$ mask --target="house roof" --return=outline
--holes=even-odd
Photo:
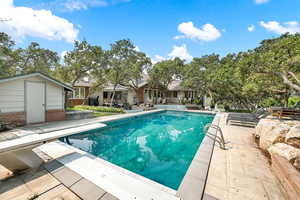
[[[115,91],[126,91],[129,89],[126,87],[118,85],[115,89]],[[104,88],[103,90],[106,91],[113,91],[113,87],[115,87],[111,84],[107,84]]]
[[[181,84],[182,81],[180,80],[175,80],[171,82],[168,87],[168,90],[173,91],[190,91],[193,89],[184,88]],[[77,87],[92,87],[93,83],[96,82],[92,79],[90,79],[86,81],[83,80],[76,82],[74,86]],[[149,76],[147,74],[143,74],[142,78],[138,83],[138,89],[147,85],[149,80]],[[113,84],[109,83],[105,85],[103,89],[105,91],[113,91]],[[126,91],[130,88],[127,87],[118,85],[116,88],[116,91]]]
[[[86,81],[83,80],[76,82],[74,86],[77,87],[92,87],[93,83],[92,81]]]
[[[192,91],[192,89],[189,89],[182,86],[181,83],[183,81],[179,80],[175,80],[171,82],[168,87],[168,90],[173,91]]]
[[[35,72],[27,74],[22,74],[9,77],[3,78],[0,79],[0,83],[11,81],[19,79],[28,78],[36,76],[38,76],[47,80],[55,84],[59,85],[63,87],[67,90],[70,91],[74,91],[74,89],[70,86],[49,76],[49,75],[39,72]]]

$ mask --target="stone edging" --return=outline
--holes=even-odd
[[[206,199],[206,196],[204,192],[207,180],[208,174],[213,153],[215,141],[205,136],[190,166],[181,183],[176,195],[185,200],[193,200]],[[212,124],[219,125],[220,118],[220,114],[217,114],[213,120]],[[217,129],[210,128],[209,131],[210,133],[214,134],[214,139],[217,134]]]

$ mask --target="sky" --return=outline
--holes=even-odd
[[[177,57],[190,61],[192,58],[214,53],[224,56],[229,53],[235,53],[254,48],[264,39],[273,38],[287,32],[294,33],[300,32],[300,0],[294,0],[0,0],[0,31],[8,33],[16,42],[16,47],[25,47],[34,41],[39,43],[43,48],[47,48],[57,52],[61,56],[67,51],[72,49],[74,40],[85,40],[94,45],[99,45],[106,49],[114,42],[121,39],[131,39],[139,50],[144,52],[155,62],[166,59]]]

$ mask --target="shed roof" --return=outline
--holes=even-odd
[[[28,78],[36,76],[38,76],[47,80],[55,84],[63,87],[67,90],[70,91],[74,91],[74,89],[70,86],[49,76],[49,75],[39,72],[34,72],[32,73],[26,74],[22,74],[9,77],[4,78],[0,78],[0,83],[11,81],[19,79]]]

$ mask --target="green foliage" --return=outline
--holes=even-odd
[[[279,101],[272,97],[271,97],[264,99],[264,101],[262,103],[263,106],[267,108],[269,107],[278,106],[281,104]]]
[[[124,113],[124,110],[119,108],[109,107],[93,106],[81,105],[79,105],[71,108],[67,108],[67,110],[79,111],[88,110],[98,112],[103,112],[120,113]]]
[[[56,77],[61,80],[70,83],[74,86],[76,82],[82,79],[87,76],[88,76],[90,72],[94,76],[97,83],[103,82],[103,77],[102,75],[106,65],[107,64],[106,59],[106,55],[105,51],[103,51],[101,47],[97,46],[90,45],[87,41],[75,41],[73,50],[68,52],[64,57],[64,65],[58,67],[56,71]]]
[[[149,85],[154,88],[159,88],[163,90],[167,89],[167,88],[172,81],[181,78],[181,72],[184,65],[183,61],[178,58],[176,58],[172,60],[167,60],[156,63],[153,67],[148,70],[149,78],[150,76]]]
[[[41,48],[39,44],[35,42],[33,42],[25,49],[17,49],[16,52],[18,57],[17,62],[17,67],[20,71],[22,73],[43,72],[42,73],[50,74],[55,71],[55,69],[57,66],[59,61],[59,57],[56,52],[47,49]]]
[[[244,108],[248,110],[253,110],[258,106],[270,106],[275,105],[282,106],[287,105],[288,97],[295,91],[300,91],[300,34],[286,34],[276,38],[262,41],[259,47],[253,50],[236,54],[229,54],[220,59],[217,55],[214,54],[198,58],[194,58],[192,62],[184,67],[183,74],[183,85],[198,90],[201,94],[212,98],[213,103],[218,103],[225,104],[229,107],[234,108]]]
[[[11,40],[11,38],[6,34],[0,31],[0,77],[5,77],[15,75],[17,70],[21,73],[41,72],[46,73],[52,75],[56,69],[56,68],[59,63],[59,58],[56,52],[47,49],[41,48],[39,44],[33,41],[27,48],[22,48],[14,49],[15,42]]]
[[[202,103],[201,99],[194,99],[193,102],[194,104],[201,105]]]
[[[68,52],[61,64],[57,53],[43,48],[37,43],[33,42],[26,48],[15,49],[15,42],[6,34],[0,32],[0,78],[13,75],[19,70],[23,73],[38,71],[53,75],[60,80],[74,85],[78,81],[87,76],[93,76],[95,87],[103,86],[108,82],[112,84],[114,89],[120,85],[129,87],[136,91],[143,76],[143,72],[147,70],[150,79],[148,83],[149,87],[166,90],[173,80],[182,80],[182,87],[197,90],[200,95],[210,97],[213,104],[226,105],[226,108],[253,110],[258,106],[281,106],[294,105],[294,98],[288,98],[296,91],[300,92],[300,34],[285,34],[279,37],[262,41],[258,47],[252,50],[235,54],[229,54],[221,58],[215,54],[207,55],[197,58],[186,64],[178,58],[159,62],[152,66],[150,60],[145,54],[136,50],[134,45],[129,39],[116,41],[109,50],[103,50],[100,46],[92,45],[85,41],[75,41],[74,49]],[[113,94],[112,103],[114,98]]]
[[[293,107],[297,105],[297,107],[300,107],[300,97],[292,96],[294,97],[290,97],[288,100],[288,105],[289,107]]]
[[[16,58],[13,48],[15,44],[15,42],[11,40],[11,37],[6,34],[2,32],[0,32],[0,78],[10,76],[15,74]]]
[[[126,86],[129,82],[134,83],[136,82],[131,82],[132,79],[139,79],[142,74],[142,69],[144,61],[142,61],[139,63],[137,62],[139,56],[145,58],[145,55],[141,55],[134,49],[136,48],[131,41],[127,39],[128,40],[121,40],[117,41],[111,45],[111,49],[107,52],[108,58],[108,68],[105,75],[106,79],[113,87],[113,94],[111,100],[111,104],[113,103],[115,95],[115,90],[117,86],[125,84]]]

